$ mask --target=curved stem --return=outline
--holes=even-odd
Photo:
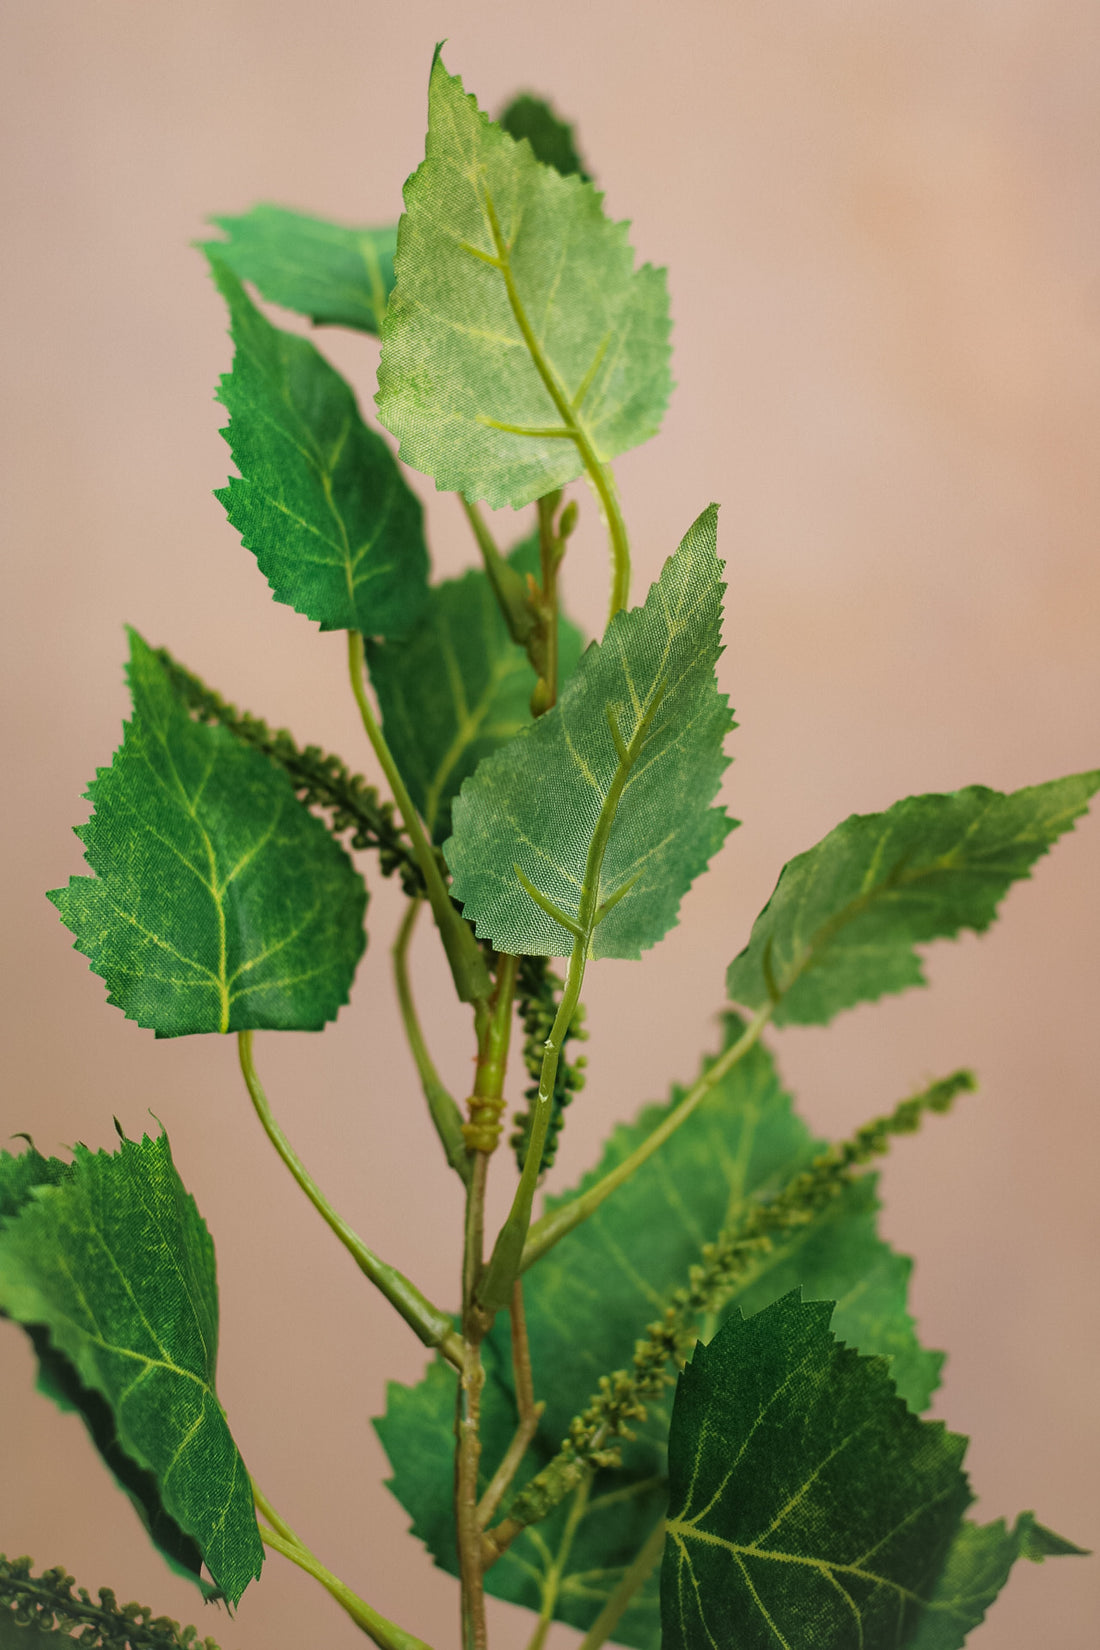
[[[426,1643],[385,1618],[323,1565],[297,1538],[289,1539],[277,1529],[269,1529],[260,1523],[259,1528],[264,1544],[278,1552],[316,1579],[366,1634],[383,1650],[430,1650]]]
[[[403,1024],[432,1120],[443,1147],[448,1162],[464,1182],[469,1183],[471,1161],[462,1131],[462,1120],[458,1105],[441,1080],[426,1045],[412,994],[408,968],[408,948],[422,901],[415,896],[409,903],[392,950],[395,983]]]
[[[307,1171],[274,1118],[254,1065],[252,1055],[252,1031],[243,1031],[238,1036],[240,1064],[254,1107],[268,1137],[293,1177],[331,1229],[352,1255],[360,1269],[385,1296],[425,1344],[437,1349],[458,1368],[462,1363],[462,1344],[448,1315],[435,1306],[401,1273],[374,1254],[331,1206]]]
[[[776,1007],[770,1002],[754,1018],[740,1038],[715,1061],[648,1137],[612,1170],[576,1198],[545,1215],[532,1225],[523,1248],[520,1270],[526,1270],[569,1232],[586,1219],[655,1152],[690,1116],[716,1085],[754,1047]]]
[[[427,895],[448,959],[460,1000],[473,1003],[484,1002],[490,995],[492,986],[487,967],[470,927],[458,913],[445,886],[437,858],[425,834],[422,823],[367,697],[364,678],[365,658],[363,639],[358,631],[348,631],[349,671],[353,690],[368,739],[384,772],[408,833],[413,853],[425,881]]]

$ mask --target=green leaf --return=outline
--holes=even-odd
[[[406,184],[395,265],[397,281],[385,319],[377,401],[380,419],[400,440],[400,458],[435,478],[437,487],[484,499],[493,507],[527,504],[645,440],[657,430],[670,392],[668,303],[664,272],[647,265],[635,271],[626,225],[605,218],[598,191],[577,176],[565,177],[489,120],[437,56],[431,73],[426,159]]]
[[[590,645],[554,707],[521,736],[481,764],[453,804],[454,834],[444,846],[456,896],[481,936],[506,953],[568,956],[579,925],[597,924],[590,936],[592,957],[636,958],[675,925],[681,898],[734,826],[723,808],[709,807],[727,763],[723,738],[733,726],[726,697],[718,693],[714,669],[720,650],[721,566],[716,555],[716,509],[712,506],[697,519],[651,589],[643,607],[615,614],[601,643]],[[564,914],[568,926],[549,912],[547,904]]]
[[[661,1588],[662,1650],[712,1650],[716,1642],[735,1643],[742,1650],[808,1645],[831,1650],[957,1650],[1001,1587],[1015,1557],[1078,1551],[1024,1514],[1011,1534],[1000,1522],[980,1528],[962,1519],[971,1494],[961,1466],[966,1440],[916,1416],[897,1397],[881,1359],[861,1357],[829,1333],[829,1304],[803,1302],[792,1292],[749,1319],[732,1318],[708,1346],[698,1345],[677,1386],[669,1439],[670,1508]]]
[[[377,335],[394,282],[393,262],[397,239],[397,225],[375,228],[346,226],[263,202],[240,216],[217,216],[210,220],[226,233],[227,239],[205,243],[202,250],[231,269],[240,280],[252,283],[267,300],[309,317],[316,324],[339,324]]]
[[[630,1365],[636,1340],[723,1225],[787,1183],[821,1150],[779,1085],[771,1059],[759,1045],[722,1079],[689,1120],[610,1198],[542,1258],[524,1277],[524,1298],[537,1396],[547,1404],[516,1488],[551,1460],[603,1374]],[[937,1383],[942,1355],[921,1349],[905,1306],[910,1263],[876,1236],[873,1175],[858,1178],[810,1224],[797,1228],[764,1257],[720,1310],[719,1323],[741,1306],[763,1307],[800,1281],[808,1294],[843,1301],[836,1315],[837,1332],[859,1349],[892,1357],[891,1371],[912,1407],[925,1407]],[[588,1628],[665,1508],[669,1407],[655,1402],[623,1451],[623,1467],[599,1473],[561,1578],[553,1615],[578,1627]],[[438,1564],[455,1573],[451,1509],[454,1391],[453,1372],[439,1363],[415,1389],[391,1384],[386,1417],[376,1425],[395,1471],[391,1485]],[[555,1556],[570,1510],[569,1504],[524,1533],[485,1578],[491,1593],[537,1609],[554,1581]],[[499,1320],[486,1343],[482,1474],[486,1482],[509,1443],[515,1423],[507,1327]],[[683,1097],[677,1088],[667,1104],[646,1107],[634,1123],[615,1128],[596,1166],[569,1195],[547,1200],[551,1208],[569,1201],[612,1170],[651,1134]],[[656,1574],[615,1629],[615,1641],[649,1650],[660,1641]],[[741,1029],[732,1015],[726,1029],[726,1047]]]
[[[319,1029],[345,1003],[364,944],[365,886],[342,849],[297,800],[290,780],[258,752],[244,747],[226,729],[194,723],[176,697],[164,668],[140,636],[131,631],[130,684],[135,712],[110,768],[99,770],[87,793],[96,811],[78,833],[94,877],[75,877],[49,895],[96,973],[108,983],[109,1001],[160,1036],[253,1029]]]
[[[537,160],[552,167],[563,176],[576,174],[584,181],[591,181],[576,148],[573,125],[561,120],[547,101],[529,94],[520,94],[509,103],[498,118],[498,125],[517,141],[527,139]]]
[[[119,1604],[113,1589],[100,1587],[95,1603],[86,1587],[73,1592],[74,1578],[60,1565],[34,1576],[32,1562],[27,1556],[13,1561],[0,1553],[0,1650],[41,1650],[44,1644],[71,1648],[75,1642],[89,1650],[219,1650],[213,1638],[201,1637],[194,1626],[181,1629],[179,1623],[138,1603]]]
[[[451,833],[451,801],[482,759],[532,723],[529,702],[537,678],[524,653],[511,639],[488,577],[480,569],[430,588],[427,610],[411,634],[397,643],[371,643],[367,650],[371,679],[378,697],[385,736],[417,807],[437,844]],[[566,619],[559,620],[559,672],[564,681],[574,670],[582,648],[580,632]],[[521,573],[539,570],[539,543],[537,533],[518,545],[507,560]]]
[[[814,847],[786,864],[772,897],[754,925],[750,942],[729,967],[727,985],[731,1000],[757,1009],[776,996],[775,1023],[824,1024],[843,1009],[924,983],[922,963],[913,946],[970,929],[981,933],[992,923],[1000,899],[1076,820],[1100,785],[1098,770],[1004,794],[977,785],[952,794],[910,797],[881,814],[851,816]]]
[[[717,1636],[746,1650],[773,1650],[777,1644],[892,1650],[910,1641],[943,1566],[971,1493],[961,1467],[966,1440],[918,1418],[897,1398],[881,1361],[862,1358],[830,1335],[828,1303],[803,1303],[792,1293],[748,1320],[731,1319],[708,1346],[700,1345],[678,1380],[669,1439],[670,1501],[661,1591],[664,1650],[712,1650]]]
[[[23,1181],[18,1212],[0,1226],[0,1311],[27,1327],[40,1353],[48,1350],[47,1388],[64,1382],[63,1404],[79,1408],[98,1443],[104,1406],[108,1409],[116,1446],[154,1489],[161,1528],[148,1519],[154,1539],[176,1563],[190,1551],[203,1560],[218,1590],[235,1603],[262,1565],[263,1551],[253,1509],[249,1478],[215,1393],[218,1305],[214,1249],[208,1230],[174,1168],[167,1136],[122,1141],[115,1155],[76,1146],[73,1165],[50,1166],[54,1184],[44,1180],[31,1191]],[[5,1155],[0,1172],[10,1191],[21,1173]]]
[[[406,484],[385,441],[362,421],[351,389],[309,341],[274,328],[252,304],[235,274],[215,256],[210,257],[213,275],[229,306],[235,351],[233,370],[222,377],[217,397],[231,414],[224,434],[240,474],[216,493],[246,547],[253,551],[276,599],[319,623],[322,630],[357,629],[369,635],[401,634],[414,622],[424,601],[428,561],[419,502]]]
[[[959,1527],[931,1596],[930,1604],[919,1624],[908,1650],[959,1650],[970,1630],[981,1622],[1003,1586],[1017,1557],[1041,1563],[1047,1556],[1081,1555],[1083,1550],[1041,1526],[1030,1513],[1022,1513],[1011,1530],[1001,1519],[982,1526],[965,1519]]]

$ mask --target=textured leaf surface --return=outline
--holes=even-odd
[[[977,785],[952,794],[910,797],[881,814],[851,816],[815,847],[786,864],[773,895],[754,925],[750,942],[729,967],[728,993],[735,1002],[756,1008],[768,1001],[773,983],[780,996],[775,1023],[822,1024],[844,1009],[924,982],[921,961],[913,946],[970,929],[981,933],[992,923],[1001,898],[1081,815],[1100,784],[1099,770],[1004,794]]]
[[[528,141],[537,160],[552,167],[564,176],[576,174],[586,181],[590,181],[576,146],[573,125],[558,118],[549,102],[529,94],[522,94],[513,99],[500,114],[498,125],[518,142],[524,138]]]
[[[498,950],[519,954],[568,956],[573,935],[526,892],[515,867],[554,905],[576,920],[586,897],[608,902],[627,889],[593,933],[591,955],[636,958],[674,926],[682,897],[734,826],[723,809],[710,806],[727,764],[722,741],[734,724],[714,676],[720,649],[721,567],[716,554],[716,509],[712,506],[697,519],[651,589],[642,607],[615,614],[601,643],[589,646],[555,706],[522,736],[482,762],[453,805],[454,834],[443,848],[465,913]],[[586,886],[586,858],[622,775],[610,718],[624,743],[640,742],[640,753],[622,787],[596,890]]]
[[[368,635],[401,634],[415,621],[425,596],[428,559],[422,528],[422,511],[384,440],[362,421],[351,389],[309,341],[274,328],[251,302],[234,272],[212,255],[213,275],[229,306],[235,353],[232,371],[222,377],[217,397],[231,414],[224,433],[240,475],[216,493],[246,547],[253,551],[276,599],[317,622],[323,630],[357,629]]]
[[[434,477],[439,489],[455,489],[496,506],[525,504],[576,478],[584,469],[583,442],[602,463],[655,434],[670,392],[668,304],[664,273],[646,265],[635,271],[625,224],[608,221],[593,185],[537,162],[530,147],[493,124],[436,57],[430,81],[426,159],[406,185],[396,258],[397,283],[386,312],[377,401],[380,419],[399,439],[402,459]],[[565,436],[564,408],[580,436]]]
[[[379,699],[385,736],[417,807],[437,843],[450,834],[452,799],[483,758],[531,724],[529,701],[537,679],[524,651],[512,641],[486,573],[476,570],[429,589],[427,609],[411,634],[395,643],[371,643],[367,651],[371,679]],[[564,681],[572,672],[581,653],[581,633],[566,618],[559,621],[559,677]],[[517,547],[508,560],[521,572],[537,572],[540,563],[537,534]]]
[[[23,1180],[18,1211],[0,1226],[0,1310],[30,1329],[52,1356],[52,1373],[64,1368],[69,1401],[84,1410],[83,1396],[108,1406],[118,1446],[138,1469],[154,1478],[163,1517],[198,1550],[219,1590],[235,1603],[264,1559],[247,1474],[214,1390],[218,1340],[218,1302],[213,1241],[174,1167],[166,1135],[155,1139],[124,1140],[113,1155],[76,1146],[73,1166],[61,1165],[33,1191]],[[11,1193],[20,1171],[7,1158],[0,1166],[0,1178]]]
[[[818,1152],[820,1145],[794,1113],[766,1052],[758,1046],[722,1080],[667,1144],[585,1222],[562,1239],[523,1279],[537,1396],[548,1404],[516,1487],[552,1459],[573,1415],[583,1408],[604,1372],[629,1366],[636,1340],[721,1227],[761,1195],[777,1191]],[[937,1382],[941,1356],[921,1349],[905,1306],[910,1264],[874,1234],[874,1177],[862,1177],[810,1225],[793,1231],[737,1288],[719,1318],[769,1304],[796,1283],[809,1295],[841,1301],[834,1318],[838,1334],[861,1350],[892,1357],[891,1370],[913,1408],[924,1407]],[[635,1441],[625,1445],[622,1469],[600,1472],[560,1578],[553,1614],[583,1629],[590,1625],[666,1506],[667,1406],[653,1403]],[[452,1371],[438,1363],[415,1389],[391,1384],[386,1418],[376,1423],[395,1472],[390,1486],[413,1517],[413,1529],[444,1568],[456,1570],[451,1519],[454,1384]],[[487,1575],[493,1594],[537,1609],[555,1580],[555,1559],[569,1513],[568,1505],[526,1532]],[[507,1447],[515,1421],[506,1325],[499,1321],[486,1345],[485,1480]],[[612,1169],[649,1136],[683,1095],[678,1089],[667,1104],[647,1107],[634,1123],[614,1129],[599,1163],[571,1194],[547,1201],[551,1207],[567,1201]],[[653,1574],[615,1631],[615,1641],[649,1650],[660,1641],[657,1573]],[[741,1029],[731,1016],[727,1042]]]
[[[670,1506],[661,1590],[664,1650],[712,1650],[715,1643],[735,1642],[744,1650],[772,1650],[779,1644],[894,1650],[910,1641],[946,1560],[971,1492],[961,1468],[965,1440],[917,1417],[897,1398],[882,1362],[861,1358],[830,1335],[828,1303],[802,1303],[793,1293],[748,1320],[731,1319],[708,1346],[699,1345],[678,1381],[669,1438]]]
[[[94,877],[76,877],[49,896],[125,1016],[163,1036],[264,1028],[318,1030],[345,1003],[363,946],[366,891],[361,878],[324,826],[298,802],[289,778],[223,728],[194,723],[174,694],[163,666],[140,637],[132,631],[129,677],[135,712],[110,768],[100,769],[87,794],[96,809],[88,824],[77,830]]]
[[[265,299],[309,317],[317,324],[340,324],[377,335],[394,282],[393,263],[397,237],[396,225],[379,228],[347,226],[263,202],[242,215],[214,217],[211,221],[226,233],[226,240],[207,243],[203,250],[231,269],[241,280],[253,283]]]

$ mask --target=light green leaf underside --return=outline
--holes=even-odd
[[[529,142],[536,160],[551,166],[563,176],[578,174],[583,181],[591,181],[590,175],[585,169],[576,146],[573,125],[560,119],[548,102],[530,94],[521,94],[510,101],[498,118],[499,126],[518,142],[524,138]]]
[[[668,303],[664,272],[647,265],[635,271],[626,225],[606,219],[593,185],[537,162],[531,149],[492,123],[436,56],[430,82],[426,159],[406,184],[395,265],[398,280],[386,312],[377,401],[381,422],[399,438],[401,459],[435,478],[439,489],[454,489],[497,506],[526,504],[582,474],[585,442],[596,462],[605,462],[656,433],[670,393]],[[565,436],[564,407],[577,434]],[[510,297],[502,264],[515,284]]]
[[[232,371],[221,378],[217,397],[231,414],[224,434],[240,474],[216,493],[246,547],[253,551],[276,599],[317,622],[323,630],[357,629],[368,635],[400,635],[414,623],[425,598],[428,558],[422,530],[422,511],[383,438],[363,422],[350,387],[309,341],[273,327],[253,305],[233,271],[211,253],[211,271],[229,306],[235,353]]]
[[[524,651],[512,641],[485,572],[477,570],[430,588],[427,609],[411,634],[396,643],[370,643],[367,650],[371,679],[379,700],[384,734],[417,807],[438,844],[450,834],[452,799],[481,760],[531,724],[529,701],[537,679]],[[559,623],[559,679],[564,682],[575,668],[582,649],[581,633],[564,616]],[[508,559],[518,571],[538,573],[539,545],[537,533],[517,546]]]
[[[805,1645],[895,1650],[909,1642],[941,1570],[971,1493],[960,1466],[966,1442],[937,1424],[921,1421],[896,1397],[884,1365],[841,1346],[829,1332],[830,1305],[802,1302],[792,1293],[746,1321],[730,1320],[707,1347],[699,1346],[678,1381],[669,1439],[670,1500],[661,1590],[664,1650],[713,1650],[714,1644],[736,1642],[740,1650],[800,1650]]]
[[[22,1185],[19,1211],[0,1227],[0,1310],[28,1328],[45,1358],[46,1389],[68,1377],[60,1401],[79,1407],[96,1437],[95,1407],[100,1399],[109,1409],[117,1445],[137,1468],[154,1478],[162,1518],[194,1543],[218,1589],[234,1603],[261,1569],[263,1553],[247,1474],[215,1392],[218,1333],[218,1302],[214,1250],[207,1228],[174,1168],[166,1135],[156,1139],[124,1140],[113,1155],[76,1146],[72,1168],[49,1161],[55,1184]],[[17,1171],[8,1158],[0,1167],[10,1190]]]
[[[721,1227],[761,1194],[779,1190],[820,1147],[791,1109],[766,1052],[759,1046],[727,1075],[667,1144],[589,1218],[554,1247],[523,1279],[537,1396],[548,1405],[516,1488],[553,1457],[573,1415],[583,1408],[604,1372],[629,1366],[636,1340]],[[905,1306],[910,1263],[875,1236],[874,1177],[862,1177],[811,1224],[790,1235],[745,1278],[723,1310],[720,1322],[739,1306],[755,1311],[798,1283],[811,1295],[839,1301],[837,1332],[864,1351],[884,1354],[913,1408],[924,1407],[937,1383],[941,1356],[921,1349]],[[653,1403],[635,1441],[625,1446],[622,1470],[600,1472],[561,1579],[554,1615],[584,1629],[591,1624],[666,1506],[667,1406]],[[450,1516],[452,1487],[446,1436],[453,1436],[454,1381],[450,1370],[438,1364],[415,1389],[391,1385],[386,1418],[376,1423],[395,1472],[390,1486],[413,1517],[413,1529],[443,1568],[456,1570]],[[569,1510],[567,1505],[522,1536],[486,1577],[491,1593],[537,1609],[553,1580],[554,1561]],[[484,1474],[487,1480],[510,1440],[515,1419],[506,1324],[498,1321],[486,1345]],[[677,1088],[668,1104],[647,1107],[634,1123],[614,1129],[599,1163],[567,1197],[547,1200],[555,1208],[609,1172],[647,1138],[683,1095]],[[615,1631],[615,1642],[655,1650],[661,1636],[656,1572]],[[741,1029],[731,1016],[726,1042]]]
[[[394,282],[393,261],[397,238],[397,225],[375,228],[346,226],[272,204],[260,203],[242,215],[211,218],[228,238],[206,243],[202,250],[231,269],[240,280],[252,283],[265,299],[306,316],[318,324],[340,324],[377,335]]]
[[[734,724],[713,673],[720,650],[721,567],[716,554],[716,509],[712,506],[697,519],[651,589],[644,606],[615,614],[601,643],[589,646],[555,706],[520,737],[482,762],[453,804],[454,833],[443,849],[454,878],[453,891],[478,931],[499,950],[516,954],[568,956],[573,934],[538,904],[523,887],[515,867],[557,908],[577,920],[586,893],[603,903],[628,888],[592,934],[591,955],[636,958],[674,926],[682,897],[733,827],[723,808],[710,807],[726,766],[723,739]],[[644,741],[620,795],[596,890],[585,888],[587,856],[621,771],[611,718],[623,742]]]
[[[881,814],[851,816],[815,847],[786,864],[772,897],[754,925],[750,942],[730,966],[726,982],[731,1000],[757,1009],[768,1001],[773,982],[781,998],[774,1016],[776,1023],[823,1024],[843,1009],[924,983],[922,965],[914,946],[970,929],[981,933],[993,922],[1000,899],[1083,813],[1100,786],[1098,770],[1003,794],[978,785],[947,795],[909,797]]]
[[[145,642],[131,631],[130,684],[135,712],[110,768],[100,769],[86,794],[96,809],[89,823],[77,830],[94,877],[77,877],[49,895],[93,968],[109,985],[109,1001],[160,1036],[253,1029],[319,1029],[345,1003],[364,944],[365,884],[324,826],[298,802],[289,778],[223,728],[195,723],[175,696],[165,671]]]

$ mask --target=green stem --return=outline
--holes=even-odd
[[[477,504],[460,493],[460,500],[481,552],[484,568],[513,642],[525,647],[536,630],[537,621],[529,602],[526,581],[501,554]]]
[[[482,1528],[478,1508],[478,1479],[481,1450],[480,1435],[480,1403],[484,1374],[479,1348],[486,1326],[477,1308],[475,1292],[481,1269],[484,1231],[484,1200],[489,1158],[487,1152],[474,1152],[473,1170],[467,1190],[462,1286],[463,1312],[463,1358],[456,1397],[455,1528],[460,1571],[462,1650],[485,1650],[487,1639],[481,1535]]]
[[[486,190],[485,203],[497,257],[490,260],[498,269],[504,280],[510,305],[536,369],[562,420],[564,433],[574,441],[590,482],[598,498],[608,529],[613,561],[613,571],[609,618],[628,603],[631,572],[629,542],[610,468],[600,460],[587,429],[547,360],[528,317],[514,280],[510,258],[510,250],[504,238],[491,196]]]
[[[665,1542],[665,1521],[663,1517],[657,1523],[576,1650],[598,1650],[611,1635],[635,1596],[661,1558]]]
[[[262,1539],[267,1546],[278,1552],[316,1579],[381,1650],[431,1650],[424,1642],[384,1617],[330,1571],[298,1539],[289,1540],[282,1534],[261,1524],[259,1528]]]
[[[496,1149],[501,1129],[500,1121],[505,1105],[503,1094],[510,1041],[514,999],[519,960],[515,955],[502,953],[498,956],[494,991],[488,1010],[477,1014],[477,1050],[473,1091],[468,1100],[469,1121],[463,1127],[464,1140],[470,1150],[490,1155]]]
[[[404,1275],[374,1254],[334,1210],[305,1169],[273,1115],[253,1063],[251,1031],[243,1031],[238,1036],[240,1064],[255,1109],[265,1131],[290,1173],[331,1229],[352,1255],[360,1269],[385,1296],[425,1344],[436,1349],[459,1369],[462,1364],[462,1344],[449,1316],[431,1303]]]
[[[418,896],[410,900],[392,950],[395,983],[403,1024],[432,1120],[449,1164],[466,1184],[470,1181],[471,1161],[462,1130],[462,1119],[458,1105],[441,1080],[426,1046],[412,993],[408,969],[408,948],[422,901]]]
[[[367,736],[386,777],[408,833],[414,856],[424,878],[428,898],[448,959],[460,1000],[473,1003],[486,1001],[491,994],[492,986],[487,967],[472,930],[455,909],[443,880],[439,864],[396,763],[373,713],[366,692],[364,675],[365,661],[363,638],[358,631],[348,631],[349,667],[352,686]]]
[[[655,1152],[659,1149],[690,1116],[711,1091],[755,1045],[774,1011],[775,1003],[769,1003],[755,1016],[740,1038],[715,1061],[650,1135],[612,1170],[576,1198],[543,1216],[532,1225],[523,1248],[520,1270],[524,1271],[538,1260],[564,1236],[585,1220]]]

